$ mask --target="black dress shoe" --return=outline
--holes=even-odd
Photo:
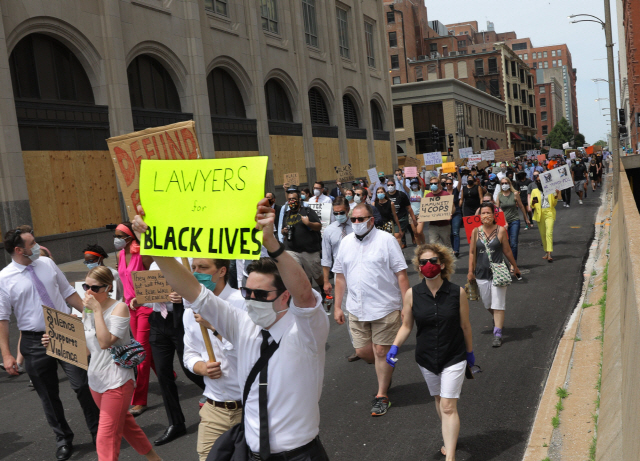
[[[158,439],[153,442],[157,446],[163,445],[170,442],[179,437],[186,434],[186,427],[184,423],[173,425],[168,427],[163,435]]]
[[[73,450],[73,448],[71,444],[68,444],[61,446],[57,449],[56,454],[56,459],[60,461],[64,461],[69,459],[71,457]]]

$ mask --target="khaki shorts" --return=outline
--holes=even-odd
[[[373,342],[372,344],[389,346],[392,345],[399,330],[402,324],[401,315],[401,311],[395,311],[380,319],[372,321],[360,321],[353,314],[349,314],[349,327],[351,332],[354,348],[362,348]]]
[[[320,252],[309,253],[307,252],[296,252],[288,250],[287,251],[303,269],[305,273],[310,280],[316,280],[323,276],[321,261]]]

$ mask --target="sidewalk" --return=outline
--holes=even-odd
[[[84,259],[78,260],[60,264],[58,266],[63,272],[73,287],[75,281],[76,282],[80,281],[84,282],[88,270],[86,265],[84,265]],[[116,268],[117,258],[115,251],[114,253],[108,253],[109,257],[104,261],[105,265]]]
[[[606,295],[607,268],[609,259],[610,227],[612,208],[612,175],[608,174],[606,178],[602,200],[595,223],[595,235],[589,251],[589,257],[585,266],[582,295],[568,323],[557,350],[540,402],[523,461],[581,461],[593,459],[595,444],[602,352],[603,319],[601,315],[601,305]]]

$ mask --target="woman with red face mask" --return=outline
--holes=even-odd
[[[493,339],[492,347],[500,347],[502,343],[502,332],[504,323],[507,285],[510,281],[509,271],[504,263],[505,257],[512,266],[515,275],[520,278],[520,272],[512,253],[507,232],[505,228],[497,225],[495,221],[495,206],[489,202],[483,202],[480,208],[481,226],[474,229],[470,241],[468,281],[476,280],[483,303],[485,307],[493,317],[494,324]],[[506,284],[497,280],[493,271],[498,269],[502,271],[506,270],[506,276],[509,280]]]
[[[121,346],[128,345],[131,339],[129,329],[129,310],[126,304],[110,298],[109,293],[114,289],[114,277],[108,267],[100,266],[90,270],[87,275],[83,287],[85,291],[83,321],[88,352],[92,355],[87,373],[91,393],[100,411],[99,425],[95,444],[99,461],[117,461],[119,457],[122,436],[140,454],[145,456],[150,461],[162,461],[128,409],[129,404],[135,385],[134,368],[124,368],[116,365],[108,349],[112,346]],[[50,339],[45,333],[42,340],[43,345],[47,346]]]
[[[450,278],[455,270],[453,253],[450,249],[440,244],[423,244],[416,249],[414,263],[423,280],[406,292],[403,302],[403,323],[387,355],[387,363],[395,368],[398,350],[410,335],[415,320],[417,328],[415,358],[428,386],[430,395],[434,396],[438,415],[442,422],[442,431],[444,446],[440,449],[447,461],[454,461],[460,422],[457,409],[457,401],[460,395],[467,365],[471,367],[475,364],[472,342],[472,332],[469,317],[469,306],[464,289],[450,282]]]

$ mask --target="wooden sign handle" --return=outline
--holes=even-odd
[[[203,338],[207,352],[209,356],[209,362],[216,362],[216,358],[213,350],[211,341],[206,327],[200,324],[201,332],[202,332]],[[191,268],[187,258],[182,258],[182,263],[187,269],[191,271]]]

